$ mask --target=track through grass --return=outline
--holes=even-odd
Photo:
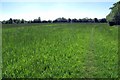
[[[18,77],[22,78],[26,77],[39,78],[52,78],[50,77],[57,78],[107,78],[109,77],[114,78],[118,77],[118,27],[110,27],[106,24],[93,24],[95,23],[79,24],[75,23],[71,24],[63,23],[64,24],[59,23],[61,24],[38,24],[10,25],[3,25],[2,40],[3,44],[2,47],[3,61],[3,74],[2,72],[3,77]]]

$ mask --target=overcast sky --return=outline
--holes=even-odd
[[[54,2],[56,1],[50,2],[49,1],[43,2],[18,2],[12,1],[14,2],[9,2],[9,0],[5,2],[5,1],[2,2],[0,14],[3,16],[0,16],[0,20],[8,20],[10,18],[19,19],[32,20],[36,18],[41,17],[42,20],[47,20],[51,19],[51,20],[55,19],[59,17],[72,18],[78,18],[76,19],[88,17],[89,18],[105,18],[108,13],[109,15],[110,10],[109,9],[115,2],[116,1],[107,2],[109,1],[103,2],[79,2],[75,1],[71,2],[66,2],[62,1],[61,3],[60,1],[56,2],[58,1]]]

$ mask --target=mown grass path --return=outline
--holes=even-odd
[[[95,39],[94,38],[95,35],[94,26],[91,30],[90,38],[88,50],[86,58],[85,67],[86,72],[86,76],[84,77],[89,78],[94,78],[95,75],[94,75],[97,70],[97,67],[95,66],[96,64],[94,56],[95,58],[95,48],[94,43]]]

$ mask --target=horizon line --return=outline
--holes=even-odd
[[[68,17],[70,18],[62,17],[58,17],[54,19],[41,19],[41,18],[40,16],[41,21],[47,20],[45,21],[51,20],[51,21],[55,20],[59,18],[63,18],[67,19],[71,18],[69,19],[85,19],[83,18],[90,19],[94,19],[94,18],[101,19],[105,18],[106,20],[106,17],[100,18],[95,17],[93,18],[87,17],[79,18],[74,17],[76,18],[72,18]],[[31,21],[39,18],[40,17],[34,18],[31,20],[30,18],[29,20],[22,18],[14,18],[10,17],[10,18],[1,20],[0,21],[5,21],[10,19],[11,18],[12,19],[17,19],[22,20],[22,19],[26,21]]]

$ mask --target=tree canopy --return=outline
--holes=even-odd
[[[106,17],[107,21],[110,22],[114,22],[116,24],[120,24],[120,1],[118,2],[113,4],[113,7],[109,8],[111,9],[111,11]]]

